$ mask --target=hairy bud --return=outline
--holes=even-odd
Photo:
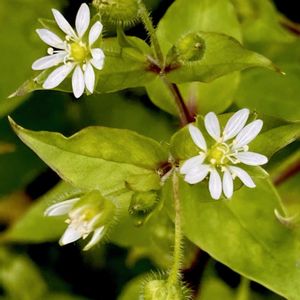
[[[118,25],[126,26],[130,26],[137,22],[139,15],[139,0],[93,0],[93,4],[102,16],[106,18],[111,23]]]

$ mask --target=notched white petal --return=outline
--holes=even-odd
[[[220,125],[217,117],[215,113],[211,112],[207,114],[204,119],[205,126],[207,131],[214,140],[218,141],[220,138]]]
[[[74,67],[74,64],[69,63],[64,65],[63,65],[54,70],[48,77],[43,84],[43,88],[46,89],[51,89],[56,87],[70,74]]]
[[[75,204],[81,198],[75,198],[68,200],[54,204],[47,208],[44,213],[45,216],[58,216],[67,214]]]
[[[195,156],[189,159],[184,162],[180,169],[180,173],[182,174],[186,174],[194,168],[201,165],[203,162],[205,158],[205,155],[203,154],[199,154],[201,155]]]
[[[72,27],[69,23],[59,11],[55,9],[52,9],[52,12],[57,24],[58,24],[59,28],[65,33],[70,36],[74,38],[78,38],[77,37]]]
[[[76,18],[75,23],[76,30],[80,38],[81,37],[85,34],[85,33],[88,27],[89,27],[90,19],[90,10],[87,4],[85,3],[83,3],[80,7],[77,14]]]
[[[59,241],[59,244],[62,246],[76,241],[82,237],[82,235],[79,231],[74,229],[72,226],[68,226],[66,230],[63,235]]]
[[[78,98],[83,94],[85,86],[85,82],[83,73],[80,66],[78,64],[75,69],[72,78],[72,86],[73,92],[75,97]]]
[[[238,167],[232,166],[229,167],[229,168],[232,174],[232,175],[237,177],[241,180],[244,185],[250,188],[255,188],[256,186],[250,175],[244,170]]]
[[[261,130],[263,125],[263,121],[261,120],[255,120],[244,127],[237,136],[235,140],[233,148],[237,149],[238,148],[242,147],[248,144],[254,139],[255,139]]]
[[[187,183],[191,184],[195,184],[200,182],[208,175],[210,167],[207,165],[202,165],[193,169],[189,172],[187,174],[184,179]]]
[[[263,165],[267,163],[268,162],[268,158],[265,156],[261,154],[253,152],[240,152],[236,154],[237,159],[241,162],[247,165],[256,166]]]
[[[105,233],[105,227],[103,226],[98,229],[96,230],[95,231],[91,239],[87,245],[82,249],[85,251],[86,251],[90,249],[95,245],[101,240]]]
[[[226,197],[227,198],[231,198],[233,194],[233,179],[231,174],[229,170],[227,168],[224,172],[223,177],[223,190]]]
[[[192,139],[197,146],[201,149],[205,151],[207,150],[207,147],[206,142],[200,130],[195,126],[191,124],[188,127],[190,135],[191,135]]]
[[[93,57],[90,62],[91,62],[94,67],[99,70],[103,70],[102,69],[104,65],[104,61],[105,57],[103,50],[99,48],[96,48],[91,50],[92,56]]]
[[[95,75],[94,70],[90,63],[88,63],[87,62],[86,67],[84,74],[84,78],[86,87],[89,92],[92,93],[94,92],[95,80]]]
[[[60,49],[65,49],[65,44],[63,40],[55,34],[49,30],[47,29],[37,29],[36,31],[42,41],[43,41],[48,45],[55,48]]]
[[[217,200],[221,197],[222,189],[222,183],[221,178],[219,174],[216,169],[215,170],[214,168],[210,170],[209,186],[209,190],[212,198],[216,200]]]
[[[89,34],[89,45],[92,46],[97,39],[98,41],[98,37],[99,38],[103,28],[103,26],[98,20],[91,28]]]
[[[59,64],[63,62],[65,57],[68,54],[65,52],[55,54],[46,56],[39,59],[35,61],[32,65],[32,69],[35,70],[44,70],[50,68]]]
[[[226,141],[236,136],[242,129],[245,125],[249,116],[249,110],[247,109],[242,109],[238,111],[228,120],[228,121],[224,129],[223,134],[224,141]]]

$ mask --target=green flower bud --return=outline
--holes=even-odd
[[[180,39],[179,40],[176,45],[172,47],[169,53],[168,52],[167,60],[169,63],[180,62],[178,63],[192,62],[200,60],[203,56],[205,52],[205,41],[196,33],[191,33],[186,35]]]
[[[136,192],[133,194],[129,208],[129,214],[134,218],[136,226],[140,226],[142,225],[147,221],[159,202],[159,196],[157,191],[149,191],[147,192]]]
[[[133,25],[138,20],[139,16],[139,5],[138,0],[93,0],[93,4],[102,16],[106,18],[109,22],[117,25],[128,26]]]
[[[143,299],[146,300],[182,300],[189,299],[188,293],[186,288],[179,285],[170,285],[167,280],[151,280],[144,285],[143,294]]]

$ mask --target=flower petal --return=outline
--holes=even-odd
[[[65,33],[70,36],[74,38],[78,38],[77,37],[72,27],[69,23],[59,11],[55,9],[52,9],[52,12],[57,24],[58,24],[59,28]]]
[[[78,64],[75,69],[72,78],[72,86],[73,92],[75,97],[78,98],[83,94],[85,87],[85,82],[83,73],[81,68]]]
[[[60,49],[65,49],[65,44],[63,40],[61,39],[55,34],[49,30],[47,29],[37,29],[36,31],[42,41],[43,41],[48,45],[55,48]]]
[[[223,132],[223,137],[225,142],[226,141],[236,136],[242,129],[245,125],[249,116],[249,110],[247,109],[242,109],[238,111],[228,120],[228,121]]]
[[[256,186],[249,174],[244,170],[238,167],[232,166],[229,167],[229,168],[232,174],[232,175],[237,177],[242,181],[244,185],[250,188],[252,188],[256,187]]]
[[[236,154],[236,158],[243,163],[247,165],[257,166],[265,164],[268,162],[268,158],[265,156],[258,153],[252,152],[240,152]]]
[[[102,70],[104,64],[104,60],[105,56],[103,50],[99,48],[96,48],[91,50],[92,56],[93,57],[90,62],[91,62],[94,67],[99,70]]]
[[[87,90],[91,93],[93,93],[95,84],[95,75],[94,70],[90,63],[88,63],[87,62],[86,67],[84,74],[84,79]]]
[[[76,30],[80,38],[84,35],[86,31],[89,26],[90,20],[90,10],[87,4],[85,3],[83,3],[80,7],[77,14],[76,18],[75,23]]]
[[[59,242],[59,243],[61,246],[74,242],[82,237],[82,234],[78,231],[74,229],[75,228],[69,225],[61,238]]]
[[[44,213],[45,216],[57,216],[67,214],[71,209],[74,205],[80,198],[74,198],[69,200],[68,200],[54,204],[47,208]]]
[[[39,59],[35,61],[32,65],[32,69],[35,70],[44,70],[50,68],[59,64],[63,62],[65,57],[67,54],[66,52],[62,51],[62,52],[55,54],[46,56]]]
[[[263,121],[261,120],[256,120],[250,123],[242,129],[235,139],[233,148],[236,149],[240,148],[246,145],[252,141],[259,133],[261,130],[263,125]]]
[[[180,169],[180,173],[182,174],[186,174],[194,168],[201,165],[203,162],[205,158],[205,155],[203,154],[199,154],[201,155],[195,156],[189,159],[184,162]]]
[[[209,133],[211,137],[217,141],[220,139],[220,125],[217,117],[215,113],[211,112],[205,115],[204,121],[207,132]]]
[[[94,43],[99,37],[102,31],[103,27],[104,26],[100,23],[102,22],[97,21],[91,28],[89,34],[89,46],[91,47]]]
[[[225,169],[223,177],[223,189],[224,193],[227,198],[231,198],[233,194],[233,179],[231,174],[229,170],[227,169]]]
[[[222,183],[221,178],[219,174],[215,168],[212,168],[210,171],[209,185],[209,189],[211,196],[213,199],[217,200],[220,198],[222,191]]]
[[[210,168],[209,165],[201,165],[198,167],[193,169],[185,176],[184,180],[189,183],[191,184],[195,184],[200,182],[206,177],[208,173]]]
[[[98,229],[96,230],[95,231],[91,239],[87,245],[82,249],[85,251],[86,251],[93,247],[94,245],[98,243],[105,233],[104,229],[106,228],[103,226]]]
[[[205,151],[207,150],[207,147],[206,142],[200,130],[195,126],[191,124],[188,127],[190,134],[195,144],[201,149]]]
[[[51,89],[56,87],[70,74],[74,67],[74,64],[70,63],[69,63],[61,66],[54,70],[47,78],[43,84],[43,88],[46,89]]]

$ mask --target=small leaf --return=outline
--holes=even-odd
[[[125,188],[127,180],[133,179],[144,181],[143,176],[158,177],[157,171],[162,163],[168,160],[168,156],[160,144],[153,140],[137,134],[128,130],[115,129],[102,127],[89,127],[68,138],[58,133],[46,132],[36,132],[24,129],[16,124],[10,119],[13,128],[22,141],[26,144],[33,150],[52,168],[65,180],[77,187],[88,190],[95,189],[99,189],[103,194]]]

